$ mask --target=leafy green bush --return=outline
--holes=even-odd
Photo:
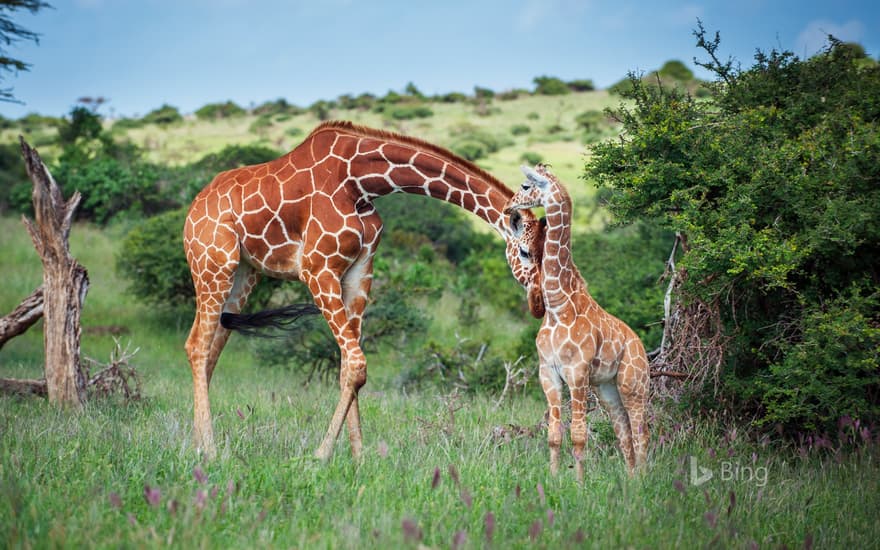
[[[450,149],[458,155],[468,160],[475,161],[497,151],[503,147],[513,142],[509,141],[502,141],[493,135],[474,126],[468,125],[464,125],[454,130],[455,137]]]
[[[427,105],[419,104],[399,104],[386,106],[380,112],[394,120],[407,120],[419,118],[427,118],[433,116],[434,112]]]
[[[543,162],[543,157],[538,153],[529,151],[525,151],[520,157],[520,161],[525,163],[528,165],[533,166],[539,163]]]
[[[184,207],[155,216],[136,225],[123,240],[116,259],[116,269],[128,282],[128,292],[145,302],[157,305],[174,307],[194,305],[194,291],[190,272],[184,253],[182,241],[184,223],[189,207]]]
[[[79,191],[83,197],[77,212],[77,217],[89,219],[99,224],[105,224],[115,217],[141,217],[163,211],[174,204],[173,200],[162,192],[159,183],[163,172],[158,166],[138,160],[127,161],[103,155],[80,165],[63,165],[58,171],[58,178],[61,182],[65,196],[69,196],[75,191]]]
[[[166,126],[184,121],[183,118],[178,109],[170,105],[165,104],[160,107],[150,112],[142,118],[142,122],[145,124],[155,124],[161,126]]]
[[[27,211],[27,206],[30,202],[32,185],[29,181],[26,173],[20,147],[16,144],[0,144],[0,214],[11,207],[19,211]],[[17,189],[17,194],[23,194],[24,198],[13,198],[13,189]],[[22,201],[25,204],[17,204]]]
[[[594,82],[590,79],[580,79],[576,80],[570,81],[566,84],[572,91],[581,92],[591,91],[595,90],[595,86]]]
[[[244,109],[231,101],[226,101],[228,102],[208,104],[195,111],[196,117],[202,120],[214,120],[242,116],[247,113]]]
[[[533,81],[536,85],[535,92],[536,94],[547,95],[562,95],[569,94],[571,90],[567,84],[557,77],[544,76],[534,77]]]
[[[511,127],[511,134],[515,136],[523,135],[527,134],[531,132],[531,128],[527,125],[523,124],[518,124]]]
[[[622,221],[649,219],[683,235],[685,251],[678,264],[685,276],[675,299],[680,303],[715,304],[725,361],[721,365],[726,399],[714,399],[712,403],[740,407],[768,422],[779,422],[793,430],[829,428],[834,415],[844,412],[868,421],[880,420],[880,362],[875,329],[880,323],[876,290],[880,285],[875,259],[880,256],[880,125],[880,110],[873,98],[880,97],[880,70],[862,68],[854,52],[832,39],[829,49],[804,61],[789,52],[756,53],[754,67],[743,70],[717,60],[718,39],[707,40],[701,28],[697,42],[712,58],[703,65],[718,77],[710,101],[697,101],[681,90],[660,90],[631,78],[630,106],[619,109],[627,140],[595,144],[586,173],[613,191],[608,195],[611,211]]]

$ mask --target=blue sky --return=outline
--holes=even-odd
[[[106,115],[143,115],[167,102],[187,114],[207,103],[231,100],[245,107],[281,97],[301,106],[347,94],[369,92],[379,95],[412,82],[424,93],[471,92],[476,85],[497,90],[533,87],[532,78],[543,74],[567,79],[590,78],[601,88],[614,83],[630,71],[650,71],[670,59],[679,59],[693,67],[693,57],[704,58],[691,33],[699,17],[708,30],[722,33],[721,54],[750,67],[755,50],[788,49],[803,57],[821,50],[826,33],[862,44],[873,57],[880,53],[880,2],[839,0],[728,0],[720,1],[480,0],[408,1],[328,0],[49,0],[54,9],[15,15],[16,22],[41,35],[39,45],[19,41],[8,52],[32,64],[31,70],[6,77],[0,87],[11,87],[24,105],[0,103],[0,114],[13,119],[30,112],[63,116],[81,96],[103,96],[110,100],[101,110]]]

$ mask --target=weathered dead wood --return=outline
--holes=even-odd
[[[43,288],[41,285],[17,307],[10,313],[0,319],[0,348],[1,350],[6,341],[23,333],[41,318],[43,314]]]
[[[65,202],[61,191],[36,151],[20,138],[21,147],[27,172],[34,185],[33,194],[35,221],[22,218],[43,264],[45,373],[49,401],[80,409],[86,398],[86,379],[80,361],[80,313],[88,287],[87,271],[69,253],[69,235],[74,214],[81,198],[77,191]]]
[[[28,379],[8,379],[2,378],[0,381],[0,393],[5,394],[33,395],[42,396],[48,396],[46,380],[42,379],[38,380]]]

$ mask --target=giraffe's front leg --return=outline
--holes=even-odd
[[[557,476],[559,468],[559,453],[561,445],[563,430],[561,422],[561,398],[562,382],[557,372],[542,360],[539,370],[539,377],[548,405],[548,444],[550,452],[550,475]]]
[[[332,456],[333,447],[358,391],[366,381],[366,360],[359,344],[360,333],[355,334],[347,316],[346,309],[342,299],[342,287],[340,279],[327,269],[319,271],[317,275],[307,275],[306,282],[329,326],[339,346],[341,355],[340,376],[340,397],[326,433],[315,454],[319,459],[326,460]],[[360,452],[360,445],[357,441],[356,452]],[[359,418],[355,426],[359,432]]]

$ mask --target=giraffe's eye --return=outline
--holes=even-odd
[[[521,188],[523,191],[527,191],[531,188],[531,184],[527,182],[524,182],[521,187]]]
[[[530,252],[526,249],[520,246],[519,250],[519,254],[521,258],[527,260],[531,258],[531,256]]]

